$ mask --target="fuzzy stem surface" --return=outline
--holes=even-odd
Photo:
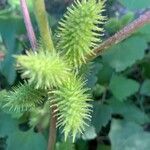
[[[53,42],[51,36],[52,35],[51,30],[49,27],[49,24],[46,12],[44,0],[33,0],[34,8],[34,10],[36,18],[39,28],[41,37],[42,43],[45,49],[51,52],[54,52],[55,51],[54,48]]]
[[[138,18],[136,19],[128,25],[126,26],[111,37],[106,40],[96,48],[93,50],[94,54],[89,56],[87,56],[87,60],[90,61],[91,61],[95,58],[102,54],[105,50],[113,46],[114,45],[119,43],[130,36],[139,29],[143,26],[148,23],[150,23],[150,11],[147,11]]]
[[[20,4],[23,15],[24,21],[26,28],[29,40],[33,51],[35,51],[35,50],[37,47],[37,43],[35,34],[33,28],[30,17],[29,12],[27,5],[26,0],[20,0]]]
[[[50,123],[49,134],[48,145],[47,150],[54,150],[55,149],[56,137],[56,131],[57,133],[56,125],[57,119],[55,115],[53,115],[53,113],[55,109],[52,107],[51,110],[51,116]]]

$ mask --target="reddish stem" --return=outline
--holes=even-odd
[[[23,14],[25,24],[28,36],[31,46],[34,52],[35,48],[36,50],[37,44],[35,34],[33,28],[30,17],[29,12],[27,5],[26,0],[20,0],[21,9]]]
[[[49,134],[48,145],[47,150],[54,150],[55,149],[56,137],[56,131],[57,133],[56,124],[57,120],[56,115],[53,114],[53,113],[56,108],[52,107],[51,110],[51,116],[50,123]]]
[[[150,11],[148,11],[146,12],[138,18],[136,19],[128,25],[126,26],[118,32],[111,37],[109,38],[105,41],[92,51],[94,51],[94,54],[87,57],[89,61],[90,61],[102,54],[104,51],[105,50],[120,42],[130,36],[144,25],[145,25],[145,24],[150,22]]]
[[[28,35],[28,36],[32,49],[35,50],[37,46],[36,38],[34,32],[30,17],[28,7],[27,9],[27,5],[26,0],[20,0],[20,3],[22,10],[23,15],[26,28]],[[56,118],[57,117],[53,116],[53,109],[55,108],[52,108],[51,111],[51,117],[50,124],[49,135],[48,146],[48,150],[54,150],[56,139]]]

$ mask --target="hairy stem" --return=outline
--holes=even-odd
[[[57,120],[56,116],[53,116],[53,113],[55,109],[54,108],[53,106],[51,109],[51,115],[50,124],[49,133],[48,146],[47,150],[54,150],[55,149],[56,137],[56,124]]]
[[[27,5],[26,0],[20,0],[20,4],[23,15],[24,20],[28,36],[31,46],[33,51],[36,49],[37,45],[35,34],[33,28],[30,17]]]
[[[45,9],[44,0],[37,0],[39,1],[34,1],[35,10],[36,18],[37,19],[40,30],[41,35],[43,43],[46,49],[49,49],[50,51],[54,51],[54,48],[50,33],[49,27],[48,25],[48,21],[46,17],[46,14]],[[28,8],[27,7],[26,0],[20,0],[20,4],[22,9],[24,20],[28,34],[29,40],[31,44],[33,50],[35,50],[37,46],[37,42],[36,39],[32,25],[30,17]],[[50,130],[48,143],[48,150],[54,150],[56,139],[56,117],[51,116],[50,126]],[[53,108],[51,111],[51,115],[53,114]]]
[[[144,25],[145,25],[145,24],[150,22],[150,11],[148,11],[146,12],[138,18],[122,29],[111,37],[109,38],[105,41],[92,51],[94,51],[94,54],[86,57],[89,59],[87,60],[90,61],[102,54],[104,51],[105,50],[120,42],[130,36]]]
[[[44,0],[33,0],[34,4],[35,14],[38,24],[40,32],[41,37],[42,39],[42,43],[45,49],[51,52],[55,52],[55,51],[53,43],[51,36],[52,35],[51,30],[49,27],[49,25],[46,13]],[[51,118],[50,123],[49,134],[48,145],[47,150],[54,150],[56,141],[56,117],[53,116],[53,112],[54,110],[52,107],[51,112]]]
[[[42,39],[42,43],[45,49],[52,52],[54,51],[54,47],[53,42],[51,36],[51,28],[50,30],[49,25],[46,12],[45,7],[45,5],[44,0],[33,0],[34,6],[34,10],[35,14],[38,24],[40,32],[41,37]]]

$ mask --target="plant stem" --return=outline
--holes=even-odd
[[[46,50],[51,52],[55,52],[55,50],[51,36],[52,35],[51,33],[51,29],[49,27],[48,21],[46,13],[44,0],[33,0],[35,12],[35,14],[38,24],[39,27],[42,40],[42,43],[45,49]],[[56,138],[56,116],[53,116],[54,108],[53,106],[51,110],[51,115],[50,124],[49,133],[48,146],[47,150],[54,150],[55,146]]]
[[[54,150],[56,141],[56,125],[57,119],[55,115],[53,115],[54,110],[55,110],[53,106],[51,109],[51,115],[50,124],[49,133],[48,146],[47,150]]]
[[[27,5],[26,0],[20,0],[20,4],[23,15],[24,20],[28,36],[31,46],[33,51],[35,51],[35,50],[37,46],[36,38],[35,35],[31,21],[28,8]]]
[[[28,37],[33,50],[35,50],[37,46],[36,38],[34,32],[31,21],[29,14],[29,12],[27,6],[26,0],[20,0],[20,3],[23,14],[24,20],[28,34]],[[51,111],[51,117],[50,124],[49,135],[48,146],[48,150],[54,150],[56,139],[56,119],[55,115],[53,118],[52,113],[53,115],[54,108],[52,108]],[[3,57],[2,53],[0,56],[1,57]]]
[[[45,49],[52,52],[56,51],[54,49],[54,47],[53,42],[51,37],[52,33],[51,35],[51,28],[50,30],[49,25],[46,12],[45,7],[45,5],[44,0],[33,0],[34,6],[35,15],[37,20],[40,32],[41,37],[42,39],[42,43]]]
[[[89,56],[87,56],[88,61],[90,61],[102,54],[104,51],[105,50],[111,47],[116,44],[117,44],[125,39],[130,36],[144,25],[145,25],[145,24],[150,22],[150,11],[148,11],[146,12],[138,18],[122,29],[111,37],[109,38],[101,44],[96,48],[93,50],[94,54]]]

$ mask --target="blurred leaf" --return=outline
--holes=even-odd
[[[93,89],[93,94],[95,98],[96,96],[96,98],[101,96],[103,93],[104,91],[105,93],[106,88],[103,86],[99,84],[96,84]]]
[[[8,2],[11,6],[15,7],[19,6],[20,2],[21,1],[15,0],[8,0]]]
[[[15,64],[14,66],[15,61],[13,57],[14,53],[15,54],[21,53],[21,51],[18,46],[20,46],[17,44],[19,44],[16,38],[18,34],[26,32],[25,31],[23,20],[22,18],[14,14],[10,11],[9,10],[7,11],[1,12],[0,19],[0,33],[5,44],[7,51],[5,58],[1,65],[2,66],[1,69],[2,74],[5,76],[9,84],[12,85],[16,77]],[[19,25],[19,29],[18,27]]]
[[[18,0],[8,0],[8,2],[11,6],[15,8],[20,9],[20,1]],[[28,5],[28,9],[29,7],[31,10],[32,6],[32,0],[26,0]]]
[[[34,132],[30,130],[31,131],[24,132],[18,131],[13,133],[8,139],[7,143],[8,147],[7,145],[7,150],[21,150],[19,149],[24,150],[46,150],[47,144],[47,143],[44,137],[41,133],[34,133]]]
[[[150,27],[150,24],[148,24],[144,25],[141,29],[139,29],[137,33],[140,33],[141,37],[144,38],[148,43],[150,40],[150,29],[149,31]]]
[[[17,130],[17,121],[11,118],[11,116],[6,114],[2,112],[0,112],[0,137],[8,136]]]
[[[122,71],[131,66],[135,63],[136,63],[137,60],[141,60],[144,56],[145,50],[147,48],[147,44],[145,40],[139,37],[135,36],[134,36],[125,40],[119,44],[116,45],[109,49],[103,54],[103,58],[104,62],[108,63],[108,64],[118,72]]]
[[[146,96],[150,96],[150,80],[145,80],[142,85],[140,91],[141,94]]]
[[[120,0],[121,3],[128,8],[132,10],[135,10],[145,8],[150,8],[150,0],[137,0],[139,1],[135,0]]]
[[[129,122],[117,120],[113,120],[111,125],[111,129],[109,135],[111,142],[112,146],[112,150],[149,150],[150,146],[150,133],[147,133],[143,131],[142,127],[132,122]]]
[[[100,133],[98,132],[100,131],[102,127],[106,126],[107,124],[111,119],[112,110],[110,106],[109,105],[101,104],[98,102],[94,102],[93,106],[93,110],[92,121],[91,120],[92,125],[94,125],[96,132],[96,133]]]
[[[111,147],[109,146],[104,145],[100,144],[100,146],[99,144],[97,150],[111,150]]]
[[[126,25],[132,21],[134,17],[134,13],[132,12],[126,12],[128,13],[123,16],[124,17],[118,18],[110,18],[105,25],[105,29],[109,34],[113,34],[120,30],[121,29]]]
[[[134,13],[129,11],[129,12],[126,13],[121,19],[121,24],[122,28],[126,25],[130,23],[134,18]]]
[[[140,66],[142,69],[143,74],[144,78],[149,78],[150,80],[150,62],[148,58],[147,60],[145,59],[140,65]]]
[[[86,140],[91,140],[97,137],[97,135],[94,127],[92,126],[90,126],[86,128],[83,135],[82,136],[83,139]]]
[[[90,72],[87,77],[87,85],[90,89],[91,88],[96,84],[97,80],[97,75],[99,71],[102,67],[102,64],[98,63],[94,63],[91,69],[89,70]]]
[[[78,140],[76,143],[76,150],[88,150],[88,142],[83,140]]]
[[[111,80],[110,83],[110,89],[113,94],[118,100],[122,101],[124,100],[128,97],[134,94],[138,91],[140,85],[139,84],[139,83],[134,80],[132,80],[120,75],[114,75]]]
[[[56,143],[56,150],[75,150],[74,144],[72,142],[68,141],[64,142],[60,142]]]
[[[114,71],[113,70],[109,65],[105,64],[103,66],[99,71],[97,75],[98,79],[98,83],[100,84],[104,84],[108,85],[109,82],[111,78]]]
[[[143,124],[149,122],[150,120],[150,118],[136,106],[134,104],[127,102],[120,102],[116,100],[112,99],[111,98],[109,105],[111,108],[113,112],[113,114],[119,114],[123,116],[125,120],[130,121],[131,121],[135,122],[139,124]]]
[[[119,31],[120,27],[121,29],[121,24],[119,20],[120,19],[114,18],[110,18],[105,25],[105,27],[106,31],[110,34],[114,34],[115,32]]]
[[[37,134],[32,131],[24,132],[19,131],[18,125],[17,121],[11,118],[10,115],[5,114],[1,112],[0,113],[0,136],[3,137],[7,136],[7,150],[20,150],[21,147],[21,150],[45,150],[46,148],[47,143],[45,139],[42,134],[38,133]]]

